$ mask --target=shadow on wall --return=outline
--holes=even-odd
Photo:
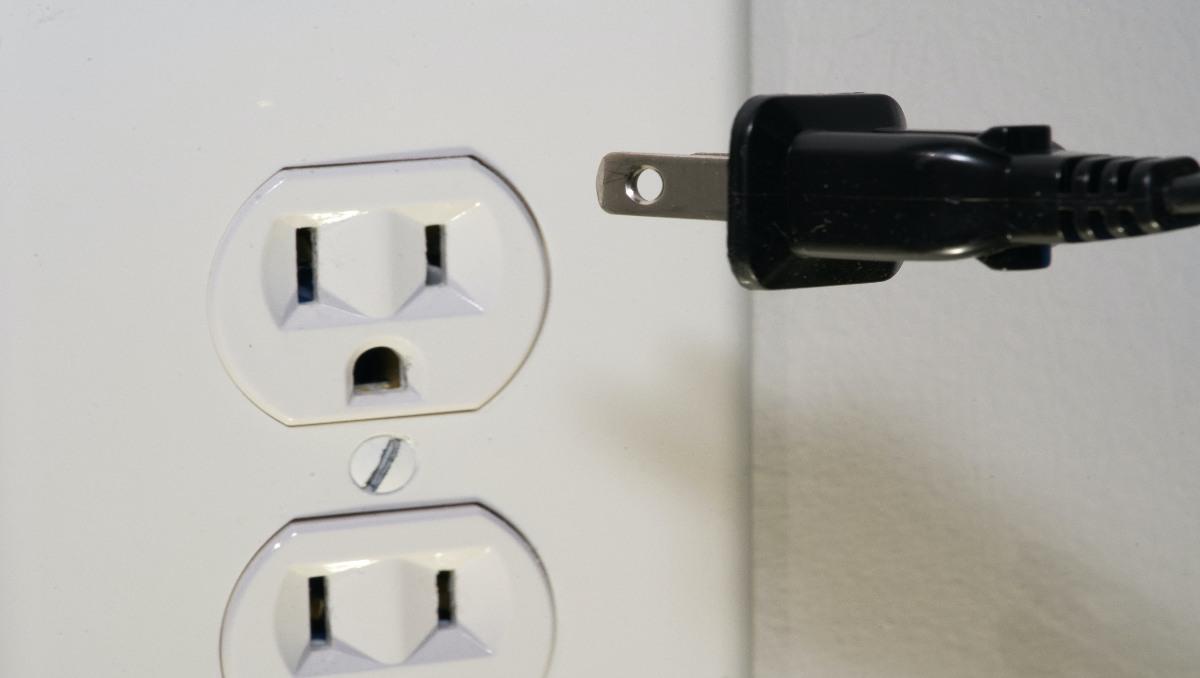
[[[1014,524],[1012,516],[971,493],[940,464],[953,455],[930,454],[939,445],[937,433],[907,424],[907,430],[884,430],[906,420],[901,412],[880,412],[875,403],[857,402],[789,416],[760,402],[758,417],[787,416],[786,422],[758,422],[754,471],[756,675],[771,678],[806,675],[916,677],[956,676],[1125,677],[1200,675],[1200,647],[1184,625],[1128,588],[1045,542],[1036,523]],[[785,444],[804,439],[802,447]]]

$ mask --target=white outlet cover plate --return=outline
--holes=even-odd
[[[749,673],[748,299],[727,270],[722,223],[613,217],[597,207],[593,178],[601,156],[620,149],[680,153],[725,150],[731,122],[746,93],[745,7],[734,0],[490,3],[459,0],[431,3],[291,1],[287,3],[23,2],[0,0],[0,223],[0,610],[0,676],[46,676],[218,678],[222,616],[242,571],[269,537],[296,519],[459,503],[482,503],[514,526],[537,552],[552,586],[556,614],[549,677],[745,676]],[[226,227],[257,188],[283,168],[471,154],[495,168],[519,191],[541,228],[550,271],[549,302],[539,337],[521,369],[493,399],[475,411],[289,427],[265,414],[239,391],[214,350],[206,309],[209,274]],[[410,440],[418,468],[403,490],[368,495],[351,481],[350,457],[361,443],[381,434]]]
[[[285,424],[294,425],[478,409],[511,379],[531,349],[545,313],[548,279],[543,247],[536,223],[516,193],[497,174],[470,156],[285,169],[267,180],[232,220],[213,263],[208,306],[210,326],[222,362],[241,390],[261,409]],[[404,368],[399,388],[356,391],[352,377],[357,357],[379,347],[395,352]],[[298,304],[296,234],[302,227],[315,233],[315,299]],[[441,226],[443,243],[442,284],[427,285],[426,226]]]

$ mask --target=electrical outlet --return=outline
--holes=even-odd
[[[544,675],[553,643],[553,609],[548,580],[533,550],[517,532],[494,513],[476,504],[293,521],[270,539],[248,566],[229,600],[222,632],[222,664],[225,678],[291,678],[299,676],[333,676],[355,673],[382,678],[415,678],[450,675],[496,678]]]
[[[293,425],[477,409],[494,396],[518,370],[536,338],[547,305],[547,270],[541,237],[533,217],[513,189],[500,176],[471,156],[286,169],[269,179],[236,215],[227,231],[212,269],[209,299],[211,329],[221,360],[240,389],[260,408],[283,423]]]
[[[553,583],[553,627],[519,678],[749,676],[749,295],[729,279],[719,224],[614,219],[595,205],[594,163],[616,147],[685,151],[722,145],[746,87],[745,3],[735,0],[491,3],[474,1],[345,3],[104,3],[64,0],[45,7],[12,2],[0,21],[0,218],[0,541],[1,677],[197,678],[293,676],[273,615],[256,627],[225,616],[237,587],[236,610],[275,615],[282,583],[246,565],[280,527],[423,507],[481,504],[520,531]],[[498,641],[470,617],[468,565],[454,579],[457,620],[495,654],[446,662],[409,663],[438,608],[438,568],[399,563],[326,574],[329,638],[372,658],[369,671],[485,678],[523,646],[521,610],[513,609]],[[390,646],[354,628],[353,600],[403,596],[421,603],[417,616],[375,608],[372,618]],[[304,582],[297,597],[300,653],[312,639]],[[338,538],[333,528],[283,541],[277,553]],[[523,572],[535,560],[527,546],[504,565]],[[309,565],[354,561],[347,551],[313,556]],[[480,204],[453,220],[442,206]],[[261,652],[264,671],[234,659]],[[456,287],[481,310],[449,297]]]

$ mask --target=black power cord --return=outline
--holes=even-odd
[[[728,220],[728,255],[737,279],[749,288],[776,289],[874,282],[890,279],[904,260],[939,260],[975,257],[996,270],[1040,269],[1049,265],[1052,245],[1121,238],[1162,232],[1200,224],[1200,165],[1190,157],[1136,158],[1067,152],[1052,141],[1049,126],[997,126],[981,133],[906,130],[902,108],[889,96],[874,94],[758,96],[744,103],[734,122],[730,155],[678,156],[614,153],[604,156],[597,179],[598,198],[604,210],[618,214]],[[648,172],[660,174],[663,188],[657,196],[646,195],[638,186]]]

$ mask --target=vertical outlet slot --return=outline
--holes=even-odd
[[[353,369],[353,388],[355,393],[364,393],[388,390],[397,390],[404,387],[403,363],[396,352],[386,347],[375,347],[364,352],[356,359]]]
[[[316,298],[316,288],[315,284],[316,270],[316,229],[311,227],[298,228],[295,233],[296,268],[297,288],[297,302],[301,304],[314,302]]]
[[[456,622],[456,605],[454,587],[454,570],[443,570],[438,572],[436,577],[437,597],[437,619],[439,627],[453,626]]]
[[[323,646],[328,644],[330,639],[327,598],[327,577],[321,576],[319,577],[310,577],[308,581],[309,605],[310,644],[314,646]]]
[[[427,225],[425,229],[426,261],[426,286],[439,286],[446,284],[445,251],[445,227],[441,225]]]

